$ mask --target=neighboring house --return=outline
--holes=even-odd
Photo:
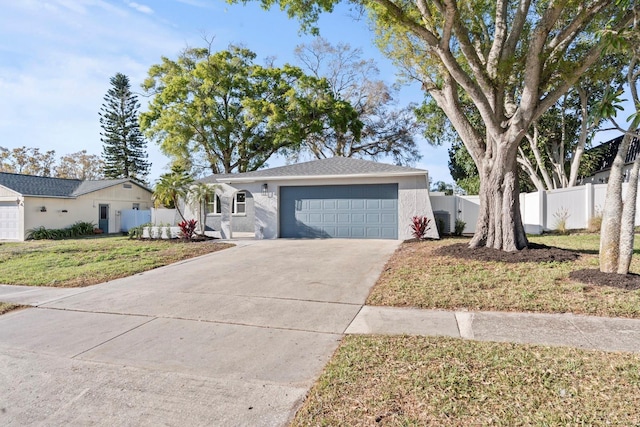
[[[50,229],[67,227],[78,221],[92,222],[105,233],[121,232],[120,212],[124,210],[137,209],[149,209],[152,205],[152,191],[139,183],[129,179],[86,181],[25,175],[0,172],[0,239],[24,240],[29,230],[42,226]]]
[[[359,159],[336,157],[251,172],[235,174],[213,175],[201,180],[215,188],[205,205],[207,227],[220,231],[222,238],[232,238],[234,233],[249,233],[257,239],[292,238],[348,238],[411,239],[411,217],[423,214],[433,221],[428,237],[438,238],[429,196],[427,170],[390,165]],[[191,217],[199,218],[194,212],[188,212]]]
[[[596,184],[603,184],[608,182],[611,168],[621,142],[624,136],[622,135],[589,150],[587,152],[597,158],[597,162],[592,175],[581,179],[580,183],[585,184],[589,183]],[[628,181],[631,168],[635,160],[640,153],[640,142],[639,138],[634,138],[631,142],[630,146],[625,158],[625,164],[623,168],[624,182]]]

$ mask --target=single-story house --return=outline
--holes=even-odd
[[[30,230],[42,226],[51,229],[65,228],[79,221],[92,222],[105,233],[120,232],[120,214],[122,210],[139,209],[149,209],[152,205],[152,191],[134,180],[124,179],[85,181],[74,179],[53,178],[0,172],[0,239],[5,239],[23,241]]]
[[[258,239],[291,238],[334,238],[411,239],[411,217],[416,216],[427,216],[432,222],[427,237],[438,238],[429,196],[427,170],[386,164],[359,159],[335,157],[244,173],[213,175],[199,180],[212,186],[212,193],[205,203],[206,225],[209,229],[219,230],[222,238],[232,238],[234,234],[248,233]],[[200,217],[187,206],[187,214],[194,218]]]
[[[596,184],[604,184],[608,182],[611,169],[619,147],[625,135],[621,135],[617,137],[592,148],[585,153],[592,156],[597,160],[591,176],[581,178],[580,183],[585,184],[589,183]],[[640,139],[636,137],[632,139],[625,157],[625,162],[623,169],[624,182],[628,182],[633,164],[640,153]]]

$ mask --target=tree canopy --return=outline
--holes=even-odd
[[[310,152],[315,158],[340,157],[364,157],[376,159],[386,156],[391,157],[396,164],[412,164],[421,157],[415,139],[421,132],[421,127],[415,116],[413,104],[399,109],[394,98],[396,91],[383,81],[378,79],[379,71],[373,60],[362,59],[362,51],[344,43],[333,45],[319,36],[312,43],[300,45],[294,50],[297,61],[305,72],[319,79],[325,79],[334,97],[349,102],[363,126],[359,135],[349,131],[345,132],[338,128],[327,126],[321,132],[313,134],[306,138],[301,149],[301,153]],[[293,152],[295,158],[299,152]]]
[[[227,50],[213,53],[209,48],[188,48],[175,60],[164,57],[161,64],[153,65],[142,87],[152,97],[148,112],[141,114],[141,127],[174,162],[198,175],[207,169],[214,174],[253,171],[263,166],[272,155],[284,149],[297,150],[304,139],[328,127],[359,136],[362,125],[350,104],[334,96],[325,80],[305,75],[300,68],[287,65],[280,67],[255,65],[256,54],[248,49],[231,45]]]
[[[633,14],[629,8],[620,7],[617,0],[559,1],[513,0],[444,0],[407,2],[400,0],[356,0],[372,21],[381,50],[412,78],[416,79],[444,112],[465,145],[478,169],[480,181],[480,211],[471,247],[485,246],[509,251],[525,248],[528,243],[520,215],[517,154],[519,145],[532,124],[554,105],[601,56],[605,44],[596,33],[603,28],[628,28],[633,20]],[[291,16],[300,19],[304,28],[312,29],[322,11],[331,11],[339,0],[260,0],[264,8],[277,4]],[[468,97],[476,116],[481,119],[480,126],[469,119],[460,101],[461,93]]]
[[[102,161],[98,155],[87,154],[86,150],[65,155],[56,160],[55,151],[51,150],[43,153],[37,148],[23,146],[10,149],[0,146],[0,172],[13,173],[47,177],[87,180],[104,179]]]

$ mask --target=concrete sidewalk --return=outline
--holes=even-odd
[[[640,319],[609,318],[566,314],[545,314],[525,313],[446,311],[403,308],[364,306],[344,333],[351,334],[398,334],[436,336],[444,336],[483,341],[509,342],[571,347],[609,351],[640,352]]]

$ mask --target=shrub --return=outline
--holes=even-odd
[[[430,219],[425,216],[413,216],[412,221],[411,228],[413,237],[421,240],[425,238],[426,232],[430,229],[429,225]]]
[[[28,231],[27,236],[27,240],[56,240],[86,236],[94,234],[94,223],[79,221],[70,226],[62,229],[48,229],[42,226],[36,228]]]
[[[152,226],[153,225],[149,222],[129,229],[128,234],[129,239],[141,239],[143,235],[144,229],[144,228]]]
[[[454,227],[454,235],[457,236],[461,236],[463,232],[466,225],[466,222],[459,219],[456,219]]]
[[[192,219],[188,221],[183,221],[178,224],[178,226],[180,230],[181,237],[187,240],[191,240],[193,237],[195,233],[197,221],[198,220]]]

